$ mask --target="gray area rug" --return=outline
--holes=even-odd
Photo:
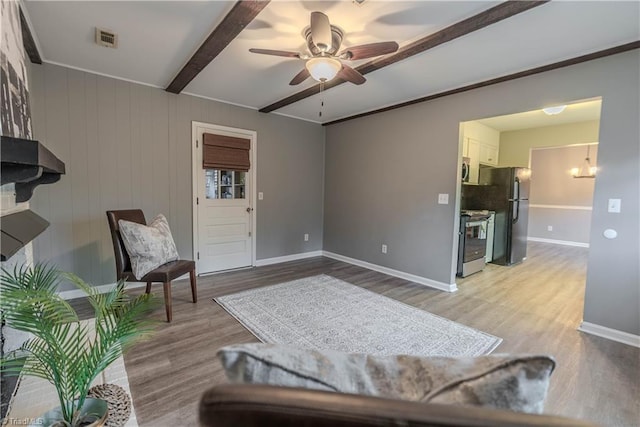
[[[262,342],[317,349],[330,349],[344,352],[383,355],[403,354],[421,356],[450,356],[469,357],[489,354],[501,343],[502,339],[372,292],[327,275],[311,277],[215,298],[214,300],[239,321]]]

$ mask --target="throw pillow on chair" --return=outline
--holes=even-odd
[[[171,233],[168,222],[164,215],[158,214],[149,225],[141,224],[121,219],[118,222],[123,241],[131,261],[132,270],[136,279],[140,279],[149,272],[162,265],[179,258],[178,252]]]

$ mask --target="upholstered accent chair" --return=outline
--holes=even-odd
[[[171,261],[154,269],[138,279],[134,276],[131,265],[131,261],[127,251],[120,231],[119,220],[123,220],[146,225],[144,214],[141,209],[133,209],[131,210],[112,210],[106,212],[111,233],[114,251],[116,267],[116,275],[118,280],[124,280],[130,282],[146,282],[146,293],[150,293],[152,283],[157,282],[163,283],[166,314],[167,321],[171,323],[172,319],[171,284],[173,280],[189,272],[193,303],[197,303],[197,293],[195,271],[195,262],[191,260],[179,260]]]
[[[290,427],[367,427],[400,426],[423,427],[557,427],[595,427],[595,425],[585,421],[549,415],[530,414],[471,406],[436,404],[377,397],[300,388],[255,384],[222,384],[214,387],[205,392],[200,401],[199,410],[200,425],[204,427],[260,427],[267,426]]]

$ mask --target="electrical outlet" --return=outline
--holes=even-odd
[[[383,254],[386,254],[387,252],[387,246],[386,244],[382,244],[381,250]]]
[[[449,200],[449,194],[446,193],[442,193],[438,195],[438,204],[448,204]]]
[[[547,227],[547,231],[551,231],[549,232],[553,231],[553,227],[552,225],[548,225]]]
[[[309,241],[309,234],[304,234],[304,241]]]

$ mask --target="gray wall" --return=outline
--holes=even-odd
[[[531,159],[531,175],[530,202],[534,204],[557,205],[566,205],[586,207],[592,207],[595,179],[577,179],[572,176],[571,169],[582,165],[588,151],[592,167],[598,165],[598,144],[585,145],[532,150]]]
[[[584,314],[585,321],[634,334],[640,334],[639,213],[640,177],[638,170],[640,155],[639,105],[640,55],[636,50],[629,52],[560,69],[330,126],[327,130],[324,249],[333,252],[444,282],[453,282],[455,273],[452,258],[456,243],[458,199],[460,188],[458,173],[460,151],[459,122],[538,109],[545,105],[565,103],[602,96],[603,100],[600,128],[599,165],[601,169],[595,186]],[[607,214],[607,198],[622,198],[622,213]],[[606,240],[601,233],[607,228],[615,228],[619,234],[616,240]],[[450,193],[450,205],[437,205],[437,193]],[[382,256],[379,244],[389,243],[389,255]]]
[[[588,246],[591,228],[591,210],[583,210],[563,208],[554,208],[538,207],[532,206],[529,210],[528,235],[529,240],[544,239],[554,240],[559,242],[550,242],[579,246]],[[548,230],[548,226],[552,227],[551,231]]]
[[[67,173],[56,185],[37,187],[32,202],[32,209],[52,222],[50,228],[33,242],[35,261],[51,261],[61,269],[75,272],[95,285],[115,282],[115,266],[105,210],[142,207],[148,219],[161,212],[167,216],[181,257],[192,260],[192,217],[191,120],[257,131],[257,191],[264,191],[264,200],[257,202],[257,260],[322,249],[324,129],[319,125],[184,95],[173,95],[159,89],[113,79],[49,64],[31,66],[32,104],[35,138],[41,140],[66,163]],[[310,233],[310,242],[303,242],[303,233]]]
[[[455,219],[454,210],[458,157],[457,133],[452,144],[447,144],[448,129],[458,129],[459,121],[452,111],[442,110],[452,103],[445,101],[444,105],[428,103],[331,126],[327,128],[325,187],[325,221],[324,250],[424,277],[446,284],[454,283],[451,275],[452,253],[452,236]],[[450,205],[437,205],[438,193],[450,193]],[[381,254],[381,244],[388,244],[388,254]],[[442,125],[434,126],[433,117]]]
[[[557,146],[564,146],[574,144],[581,144],[598,142],[599,134],[599,120],[581,122],[512,131],[504,131],[500,133],[499,167],[515,166],[529,167],[529,156],[532,148],[537,148]]]
[[[531,176],[530,203],[528,237],[558,240],[588,245],[591,226],[591,210],[593,202],[595,179],[575,179],[571,174],[571,169],[581,166],[586,156],[588,146],[591,165],[597,166],[597,144],[537,149],[531,150]],[[547,230],[549,226],[553,227],[551,231]]]

